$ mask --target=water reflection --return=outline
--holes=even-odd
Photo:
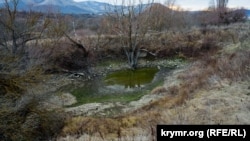
[[[139,68],[141,69],[133,70],[124,70],[118,71],[111,73],[110,74],[106,76],[105,80],[105,84],[109,87],[121,87],[121,86],[126,89],[131,88],[138,88],[142,87],[146,84],[151,83],[152,79],[153,81],[154,76],[158,71],[158,69],[156,68]]]

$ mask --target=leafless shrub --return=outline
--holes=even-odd
[[[41,102],[45,101],[48,97],[48,94],[42,93],[36,92],[38,93],[31,93],[27,91],[26,84],[33,85],[35,84],[39,74],[35,71],[36,76],[29,72],[25,72],[28,74],[16,75],[0,75],[0,89],[3,89],[4,93],[0,93],[0,139],[3,140],[48,140],[52,138],[59,133],[64,123],[64,113],[60,109],[56,109],[53,111],[42,105]]]
[[[235,23],[246,22],[247,20],[247,15],[245,11],[245,9],[231,9],[227,8],[227,5],[223,5],[225,6],[214,7],[216,8],[211,8],[207,11],[203,11],[199,13],[198,18],[198,20],[201,26],[216,25],[227,25]]]
[[[6,104],[4,103],[1,104],[0,117],[1,121],[0,122],[0,136],[1,140],[46,140],[51,139],[60,132],[61,129],[64,123],[63,120],[63,113],[62,115],[60,111],[53,112],[55,111],[49,111],[41,107],[39,107],[39,99],[37,99],[33,96],[32,98],[28,97],[24,98],[25,97],[21,97],[17,102],[13,101],[7,101],[5,102],[12,103],[11,106],[3,106]]]

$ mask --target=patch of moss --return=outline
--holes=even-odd
[[[158,86],[163,85],[163,81],[164,82],[162,77],[158,77],[151,82],[156,72],[159,71],[157,68],[142,68],[144,69],[139,69],[134,71],[132,70],[125,70],[125,72],[121,71],[122,75],[121,77],[119,73],[113,72],[115,73],[110,74],[105,78],[98,78],[95,80],[91,80],[85,83],[84,84],[83,86],[73,85],[65,87],[60,91],[65,91],[69,92],[69,89],[72,95],[76,97],[77,102],[75,104],[67,106],[65,107],[73,107],[88,103],[93,103],[98,102],[96,103],[115,102],[127,103],[129,102],[138,100],[143,96],[146,94],[150,93],[154,88]],[[140,82],[137,84],[131,84],[131,86],[127,87],[125,86],[130,84],[131,83],[126,81],[128,81],[128,74],[131,74],[136,75],[136,78],[131,78],[132,80],[136,79],[136,80],[140,79],[140,81],[146,81],[145,85],[144,82]],[[121,78],[122,78],[126,79],[124,80],[126,84],[120,84]],[[115,80],[119,81],[114,84],[113,83],[114,79]],[[110,78],[112,77],[117,77],[115,78]],[[165,70],[163,71],[167,71],[169,70]]]
[[[73,107],[88,103],[92,103],[96,102],[98,103],[111,102],[118,102],[127,103],[129,102],[138,100],[143,96],[147,94],[152,91],[155,87],[163,85],[164,81],[163,79],[160,80],[156,81],[146,85],[144,88],[133,90],[135,91],[127,91],[113,92],[107,93],[109,92],[104,92],[101,94],[98,92],[97,87],[98,86],[88,86],[73,90],[71,93],[76,97],[77,101],[78,102],[74,104],[67,107]]]

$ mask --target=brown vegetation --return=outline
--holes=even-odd
[[[47,94],[41,93],[43,94],[34,94],[29,92],[33,90],[28,91],[26,85],[30,85],[29,87],[35,86],[37,82],[38,84],[42,79],[38,77],[37,72],[34,71],[34,73],[28,72],[22,76],[16,76],[18,75],[12,76],[9,75],[5,76],[1,76],[0,85],[0,107],[1,105],[0,114],[0,140],[47,140],[54,136],[58,134],[63,126],[64,120],[64,115],[62,111],[57,110],[53,111],[49,110],[45,107],[41,106],[41,102],[46,101]],[[45,76],[43,76],[42,80],[46,80]]]
[[[210,1],[212,2],[208,10],[206,11],[201,12],[198,16],[198,20],[201,25],[204,26],[211,25],[211,24],[215,25],[219,25],[230,24],[240,22],[246,22],[247,20],[247,14],[245,13],[245,9],[241,8],[242,9],[230,9],[227,7],[228,3],[228,0],[216,0],[216,4],[213,0]]]
[[[211,91],[224,88],[225,83],[229,86],[239,82],[248,81],[250,76],[249,23],[241,24],[233,24],[219,27],[215,26],[209,26],[215,21],[203,21],[204,18],[209,19],[206,14],[201,16],[200,23],[204,22],[205,27],[196,27],[189,30],[185,29],[187,22],[182,12],[176,12],[178,16],[175,18],[168,13],[172,10],[158,5],[154,5],[151,10],[149,15],[145,17],[145,13],[140,13],[142,16],[133,15],[134,9],[127,15],[124,13],[127,17],[117,23],[113,23],[116,31],[110,31],[108,24],[108,19],[100,20],[100,23],[107,25],[102,27],[93,27],[97,33],[93,36],[84,36],[80,38],[77,36],[72,37],[66,33],[73,29],[68,27],[62,19],[70,21],[72,17],[57,16],[53,17],[49,16],[44,19],[42,13],[19,13],[15,10],[13,11],[9,8],[0,10],[0,12],[6,15],[0,17],[0,28],[3,33],[0,37],[0,108],[0,140],[50,140],[59,134],[62,136],[74,135],[79,136],[86,134],[93,136],[98,136],[101,140],[119,138],[141,133],[142,128],[147,130],[153,141],[155,134],[154,125],[161,123],[177,124],[184,123],[189,123],[196,124],[195,120],[186,118],[182,111],[182,107],[201,93],[205,91]],[[53,92],[40,93],[36,86],[43,83],[47,83],[52,76],[51,73],[55,74],[55,78],[61,72],[88,71],[88,67],[93,65],[96,61],[102,61],[107,58],[116,59],[129,59],[131,67],[135,67],[137,60],[133,60],[139,58],[139,49],[148,52],[156,58],[182,58],[191,62],[188,66],[172,76],[178,83],[155,88],[151,93],[152,94],[165,96],[159,100],[151,102],[139,109],[121,116],[111,118],[85,117],[72,117],[66,120],[65,115],[60,109],[50,109],[42,104]],[[240,11],[226,11],[221,19],[216,19],[215,24],[220,23],[226,24],[244,21],[244,14]],[[198,123],[208,124],[207,117],[201,122]],[[166,13],[165,17],[161,20],[161,12]],[[144,23],[148,21],[147,25],[142,26],[140,23]],[[78,41],[79,40],[84,41],[84,46]],[[125,52],[127,58],[120,55]],[[213,102],[207,104],[216,103],[216,100],[210,100]],[[203,113],[208,114],[200,109],[199,113]],[[218,11],[207,14],[214,15]],[[148,30],[148,26],[151,26],[150,33]],[[107,35],[107,34],[116,32],[116,34]],[[21,19],[19,15],[25,16]],[[119,20],[121,15],[117,15]],[[172,19],[167,22],[166,19]],[[179,23],[175,26],[173,23]],[[50,86],[56,89],[56,86]],[[181,27],[181,30],[176,30]]]
[[[234,43],[237,42],[237,31],[233,29],[233,30],[224,29],[222,28],[220,29],[216,27],[209,27],[205,28],[195,28],[190,30],[186,30],[181,32],[176,31],[157,33],[147,33],[142,43],[137,43],[140,48],[148,51],[154,54],[156,58],[170,58],[175,57],[186,58],[198,58],[204,55],[215,52],[219,50],[219,45],[222,44],[232,42]],[[121,55],[123,53],[123,49],[118,47],[119,45],[119,36],[103,36],[100,38],[98,38],[99,43],[97,48],[94,44],[88,44],[89,50],[90,52],[94,52],[95,56],[101,59],[106,57],[111,58],[118,58],[122,59],[125,57]],[[94,42],[97,38],[93,37],[88,39],[89,43]]]
[[[230,122],[222,117],[215,117],[212,120],[203,109],[198,110],[199,116],[208,116],[201,119],[196,118],[191,116],[191,113],[196,113],[196,111],[189,111],[190,114],[185,114],[184,108],[186,104],[195,99],[197,95],[202,92],[222,89],[227,85],[233,85],[236,83],[249,81],[250,75],[249,63],[250,55],[249,45],[243,48],[237,46],[241,37],[245,37],[249,33],[244,33],[245,35],[238,36],[234,34],[238,33],[231,28],[230,30],[226,30],[216,27],[217,31],[212,27],[203,34],[201,30],[196,30],[186,35],[175,33],[174,39],[169,37],[166,39],[174,41],[178,36],[177,49],[179,44],[181,44],[186,41],[193,43],[188,49],[192,51],[185,50],[184,54],[186,58],[192,57],[193,59],[192,63],[186,68],[174,75],[175,79],[178,83],[170,82],[174,85],[169,84],[164,86],[155,88],[151,93],[165,95],[164,98],[154,101],[143,107],[121,117],[109,118],[76,117],[69,120],[63,131],[63,135],[83,135],[84,133],[92,135],[92,137],[99,137],[100,140],[104,140],[110,138],[120,138],[120,135],[129,136],[133,139],[133,134],[140,134],[145,133],[141,130],[145,128],[148,135],[154,132],[150,130],[150,127],[155,127],[155,125],[160,123],[171,124],[207,124],[212,122],[219,124],[227,123]],[[202,47],[198,49],[196,53],[193,49],[197,46]],[[200,39],[203,40],[198,46],[197,43]],[[245,121],[237,121],[238,124]],[[238,39],[233,42],[232,38]],[[241,25],[233,25],[232,27]],[[233,47],[229,46],[233,43]],[[89,130],[91,129],[95,129],[95,131]],[[184,39],[180,37],[187,37]],[[189,52],[193,53],[191,56]],[[83,124],[76,124],[78,123],[85,123]],[[249,28],[246,25],[245,28]],[[103,135],[99,133],[105,133]],[[210,114],[214,116],[211,112]]]
[[[82,70],[87,68],[88,62],[86,55],[86,51],[81,48],[75,47],[75,45],[68,41],[60,41],[60,43],[54,43],[50,41],[44,41],[43,43],[39,44],[35,47],[32,47],[33,45],[27,49],[27,53],[29,54],[29,58],[35,63],[32,65],[38,65],[47,72],[58,72],[69,71]]]

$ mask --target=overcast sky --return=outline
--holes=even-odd
[[[176,0],[176,5],[177,5],[185,9],[192,10],[204,9],[208,7],[211,0]],[[249,8],[250,10],[250,0],[229,0],[229,2],[228,6],[230,7],[243,8],[241,7]],[[121,4],[122,2],[122,0],[74,0],[77,1],[94,1],[105,2],[113,4],[118,3],[116,4]],[[166,0],[154,0],[155,2],[159,2],[163,4],[164,4],[165,1],[168,1]],[[142,0],[143,2],[147,3],[149,0]],[[138,2],[141,0],[132,0],[130,1],[134,1]],[[124,0],[126,1],[128,0]],[[153,1],[151,0],[149,1]]]

